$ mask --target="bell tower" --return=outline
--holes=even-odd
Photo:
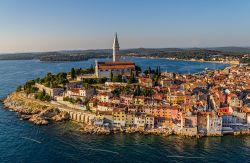
[[[114,38],[113,47],[112,46],[113,50],[113,62],[119,61],[119,55],[118,57],[119,53],[119,47],[120,49],[119,44],[117,36],[117,33],[116,33]]]

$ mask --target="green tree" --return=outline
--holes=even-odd
[[[40,83],[40,78],[36,78],[35,81],[36,83]]]
[[[157,66],[155,73],[155,75],[158,75],[159,73],[159,67]]]
[[[94,72],[95,69],[94,68],[93,64],[91,64],[90,69],[90,70]]]
[[[135,67],[136,76],[138,76],[138,74],[142,71],[141,68],[142,67],[136,66]]]
[[[20,92],[22,90],[22,86],[18,86],[16,89],[16,92]]]
[[[107,78],[97,78],[97,83],[100,84],[104,84],[107,80]]]
[[[82,70],[80,67],[79,69],[75,69],[76,75],[80,75]]]
[[[85,89],[89,88],[89,84],[87,83],[83,83],[82,85]]]
[[[120,75],[113,77],[112,82],[122,82],[123,80],[122,81],[122,76]]]
[[[131,70],[131,72],[128,82],[129,84],[136,83],[136,79],[133,72]]]
[[[72,68],[71,71],[70,75],[71,73],[71,79],[75,79],[76,77],[76,73],[74,68]]]
[[[39,91],[35,96],[35,98],[40,100],[43,101],[50,101],[51,99],[51,97],[47,94],[46,93],[44,90],[43,91]]]
[[[113,73],[111,69],[110,76],[111,82],[113,79]]]
[[[146,89],[148,88],[144,89],[143,90],[141,93],[143,96],[148,96],[148,97],[153,95],[153,90],[151,89]]]
[[[134,93],[135,96],[140,96],[141,95],[141,91],[140,86],[137,86]]]
[[[148,68],[148,74],[151,74],[152,71],[150,65]]]

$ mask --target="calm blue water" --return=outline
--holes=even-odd
[[[221,138],[185,139],[173,136],[164,138],[157,136],[145,136],[137,134],[133,135],[111,135],[107,136],[85,135],[75,132],[69,130],[70,123],[53,124],[46,126],[36,126],[26,121],[21,121],[17,118],[16,113],[4,110],[0,103],[0,162],[240,162],[250,162],[250,137],[236,137],[228,136]],[[15,89],[18,85],[22,84],[27,80],[42,76],[49,72],[54,72],[68,71],[73,67],[89,67],[94,60],[74,62],[47,63],[31,60],[33,61],[0,61],[0,98],[2,98]],[[144,59],[132,58],[136,63],[144,68],[149,66],[154,67],[159,64],[163,70],[174,71],[182,73],[187,72],[196,72],[201,71],[206,67],[213,69],[226,67],[226,65],[207,63],[202,63],[175,61],[171,61],[160,59]],[[23,137],[34,139],[42,143],[39,143],[22,138]]]

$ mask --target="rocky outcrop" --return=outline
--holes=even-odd
[[[64,121],[70,119],[70,115],[66,112],[60,112],[60,113],[51,118],[53,120],[57,122]]]
[[[21,120],[28,120],[33,123],[37,125],[45,125],[49,123],[51,121],[59,122],[60,121],[68,120],[69,118],[69,114],[65,112],[61,112],[59,109],[54,107],[50,104],[49,103],[34,99],[32,96],[28,97],[24,93],[20,92],[18,93],[13,93],[8,96],[4,101],[4,106],[8,109],[12,110],[19,113],[19,116]]]
[[[103,134],[101,135],[105,134],[106,135],[111,133],[110,130],[111,129],[107,127],[103,127],[91,125],[84,125],[78,130],[80,131],[87,134]]]
[[[126,128],[125,133],[139,133],[147,135],[147,134],[156,135],[168,136],[173,134],[171,130],[165,129],[157,129],[159,128],[151,129],[145,129],[141,128],[129,127],[130,128]]]
[[[243,131],[236,131],[232,134],[236,136],[239,135],[250,135],[250,131],[249,130],[245,130]]]
[[[47,125],[49,123],[48,120],[47,120],[43,117],[42,117],[37,114],[34,115],[33,114],[29,120],[31,122],[32,122],[37,125]]]

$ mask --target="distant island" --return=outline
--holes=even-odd
[[[176,135],[197,137],[210,136],[222,136],[226,134],[241,135],[245,134],[249,136],[250,132],[250,66],[246,64],[234,65],[221,70],[206,71],[196,74],[180,74],[173,72],[162,72],[159,65],[155,70],[150,67],[143,71],[134,62],[120,60],[119,47],[117,36],[115,36],[113,46],[113,56],[112,61],[102,62],[98,61],[88,69],[72,68],[70,72],[63,72],[56,74],[48,73],[45,77],[27,81],[24,85],[17,87],[16,92],[11,93],[3,102],[6,108],[20,113],[20,119],[24,120],[28,120],[38,125],[45,125],[51,122],[55,122],[69,120],[79,122],[80,126],[78,130],[85,133],[107,134],[114,133],[133,133],[138,132],[146,134],[169,135],[175,134]]]
[[[183,60],[206,61],[210,61],[232,63],[250,63],[250,48],[236,47],[220,47],[216,48],[146,48],[128,49],[120,50],[120,55],[126,57],[151,57],[158,58],[175,59]],[[48,62],[55,61],[81,61],[90,59],[95,58],[105,58],[110,57],[111,49],[102,49],[98,50],[83,50],[61,51],[50,52],[32,53],[24,53],[8,54],[4,54],[0,55],[0,60],[28,60],[35,59]]]

